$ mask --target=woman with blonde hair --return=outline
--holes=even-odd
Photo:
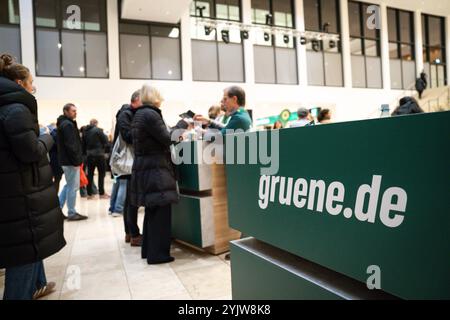
[[[188,124],[181,121],[170,131],[166,125],[160,109],[164,98],[155,87],[145,84],[141,90],[142,107],[136,110],[132,125],[132,135],[135,154],[131,180],[130,201],[136,207],[145,206],[145,215],[143,229],[142,258],[147,260],[147,264],[157,264],[171,262],[175,259],[170,256],[171,232],[171,204],[178,201],[178,195],[175,171],[172,163],[170,147],[174,142],[171,138],[171,132],[176,129],[186,129]]]

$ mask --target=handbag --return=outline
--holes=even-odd
[[[134,161],[134,154],[132,146],[128,145],[122,138],[121,134],[119,134],[116,142],[115,143],[111,153],[110,163],[111,171],[113,175],[117,176],[132,175],[132,169]]]
[[[89,183],[89,181],[87,177],[86,176],[84,169],[84,164],[81,164],[80,169],[80,188],[82,188],[86,187]]]

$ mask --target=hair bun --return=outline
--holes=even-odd
[[[15,59],[9,54],[4,53],[6,54],[0,54],[0,72],[2,72],[8,67],[9,67],[15,63]]]

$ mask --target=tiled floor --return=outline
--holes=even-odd
[[[88,215],[90,219],[80,222],[65,222],[65,236],[68,244],[61,252],[45,260],[45,266],[48,281],[53,281],[57,283],[57,291],[45,298],[50,300],[97,299],[155,299],[176,300],[205,299],[224,300],[231,299],[231,278],[229,262],[224,260],[224,255],[214,256],[194,250],[173,241],[172,248],[172,255],[177,259],[169,264],[151,266],[140,258],[140,248],[133,248],[124,242],[123,219],[109,217],[107,212],[110,200],[87,200],[78,198],[77,206],[80,213]],[[0,271],[0,299],[3,294],[3,271]],[[142,225],[143,214],[142,208],[139,215],[140,225]],[[110,183],[107,183],[107,190],[111,190]]]

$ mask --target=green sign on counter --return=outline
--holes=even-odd
[[[262,165],[248,165],[227,164],[228,203],[230,226],[250,236],[339,273],[365,283],[373,270],[379,271],[381,290],[403,299],[450,299],[450,112],[435,113],[333,124],[311,127],[281,130],[279,134],[279,171],[269,176],[261,175]],[[245,133],[252,138],[262,133]]]

